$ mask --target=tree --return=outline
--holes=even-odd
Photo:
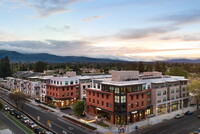
[[[79,101],[78,100],[74,106],[74,113],[79,116],[83,115],[84,109],[84,101],[80,101],[82,100]]]
[[[38,61],[37,63],[36,61],[34,68],[34,72],[42,72],[43,74],[44,70],[46,70],[47,64],[44,62]]]
[[[4,109],[3,108],[3,105],[1,101],[0,102],[0,110]]]
[[[26,94],[19,92],[15,92],[17,93],[10,93],[9,96],[10,99],[13,100],[17,107],[19,108],[20,104],[23,111],[23,109],[24,103],[28,97]]]
[[[145,68],[144,70],[144,66],[143,62],[139,62],[138,68],[139,72],[144,72]]]
[[[7,56],[3,58],[0,60],[0,77],[6,78],[4,77],[12,76],[11,67],[9,58]]]
[[[185,76],[183,77],[188,78],[188,72],[184,70],[179,67],[172,67],[169,72],[167,72],[168,75],[179,76]]]
[[[197,103],[197,109],[199,109],[200,95],[200,80],[192,80],[190,84],[188,85],[188,89],[189,91],[195,99]]]

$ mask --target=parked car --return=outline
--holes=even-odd
[[[10,109],[9,113],[12,115],[16,115],[15,114],[17,111],[13,109]]]
[[[19,119],[21,119],[23,116],[24,115],[20,112],[15,112],[15,117]]]
[[[150,118],[155,116],[155,114],[151,114],[147,115],[147,118]]]
[[[177,114],[174,118],[177,119],[185,117],[184,116],[184,114]]]
[[[29,127],[34,128],[38,126],[33,122],[31,122],[33,121],[29,122],[28,126],[29,124]]]
[[[6,111],[9,111],[10,109],[11,108],[7,105],[4,105],[4,108],[2,108]]]
[[[200,118],[200,114],[198,114],[198,118]]]
[[[45,134],[45,130],[39,127],[38,127],[34,129],[34,132],[37,134]]]
[[[184,113],[186,114],[184,115],[192,115],[194,113],[190,111],[188,111]]]
[[[30,121],[30,119],[29,118],[25,116],[25,117],[22,118],[22,121],[25,123],[29,123]]]

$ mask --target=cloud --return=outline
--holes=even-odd
[[[82,19],[82,21],[87,22],[87,21],[91,21],[105,17],[105,15],[100,15],[98,16],[94,16]]]
[[[188,11],[184,11],[177,14],[164,16],[154,19],[154,21],[158,21],[171,22],[174,24],[172,25],[181,25],[193,23],[200,23],[200,10],[192,10]]]
[[[168,36],[160,38],[162,40],[175,40],[188,41],[200,41],[200,37],[199,34],[193,34],[195,35],[190,34],[190,35],[175,36]]]
[[[114,35],[116,38],[123,39],[135,39],[146,38],[152,36],[154,36],[166,33],[173,32],[179,30],[179,28],[170,26],[165,26],[167,27],[154,27],[150,28],[138,29],[129,29],[120,31],[118,34]]]
[[[62,12],[66,12],[70,11],[69,6],[73,5],[72,4],[84,1],[88,1],[86,0],[9,0],[19,4],[19,6],[23,5],[24,7],[28,7],[33,9],[37,12],[38,12],[39,15],[36,17],[40,18],[55,14],[62,13]]]
[[[72,27],[66,25],[62,27],[55,27],[47,25],[45,27],[46,31],[47,30],[55,32],[64,32],[69,29]]]

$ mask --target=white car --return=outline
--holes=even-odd
[[[184,114],[178,114],[173,118],[178,119],[184,117]]]
[[[27,117],[23,117],[22,120],[25,124],[26,122],[26,124],[30,122],[30,119]]]
[[[33,122],[31,120],[31,123],[30,121],[28,125],[32,128],[34,128],[38,126]]]
[[[4,109],[6,111],[10,110],[10,108],[7,104],[6,106],[5,104]]]

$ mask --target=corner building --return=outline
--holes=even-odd
[[[146,72],[140,75],[138,71],[113,71],[112,74],[112,78],[103,79],[99,79],[93,80],[92,88],[86,88],[86,112],[87,112],[93,115],[97,115],[100,118],[104,118],[113,124],[127,124],[136,122],[146,120],[148,115],[153,114],[158,115],[159,112],[164,110],[166,114],[166,110],[164,109],[160,110],[160,108],[164,108],[163,104],[167,107],[169,102],[169,112],[177,110],[184,107],[187,107],[188,103],[187,91],[185,89],[187,84],[187,80],[182,77],[163,76],[160,72]],[[169,88],[171,82],[180,84],[171,87],[177,89],[177,93],[173,95],[175,98],[168,100],[168,98],[173,97],[170,93],[171,88]],[[154,87],[159,82],[169,83],[164,89],[163,86]],[[155,96],[160,92],[158,91],[162,91],[163,96]],[[166,101],[163,103],[159,101],[161,98]],[[177,104],[177,108],[175,108],[175,103]],[[180,92],[178,92],[179,88]]]

